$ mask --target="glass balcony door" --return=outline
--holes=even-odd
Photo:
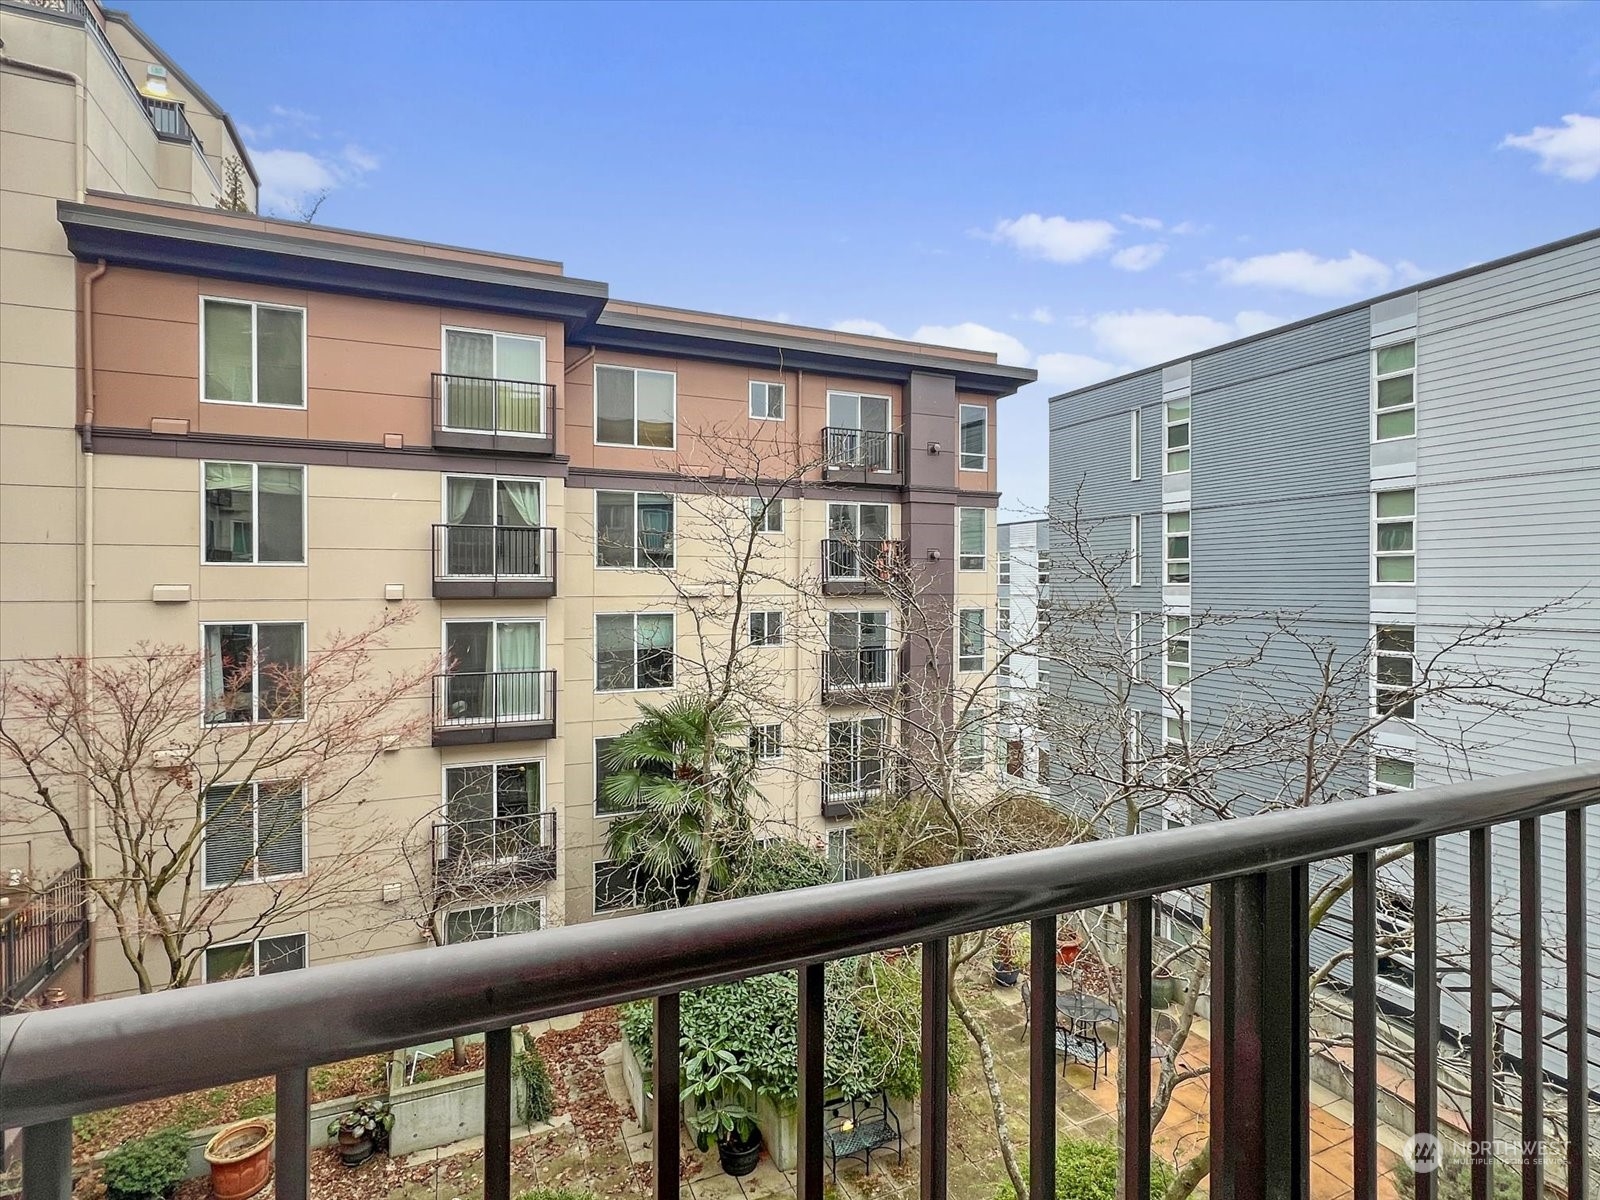
[[[444,415],[446,427],[459,430],[545,436],[544,347],[543,339],[469,330],[447,329],[444,338]]]
[[[542,844],[540,762],[528,762],[448,768],[445,774],[445,815],[447,822],[449,855],[453,859],[465,856],[484,861],[513,861],[527,857]]]
[[[540,528],[542,509],[539,481],[448,476],[446,483],[446,515],[447,521],[446,570],[449,577],[538,577],[544,575]]]
[[[890,402],[889,397],[837,392],[829,392],[828,397],[828,425],[832,432],[832,442],[827,448],[830,465],[876,470],[890,470],[889,436]]]
[[[881,504],[830,503],[828,507],[828,534],[829,540],[828,579],[860,580],[865,578],[865,567],[871,565],[882,544],[889,536],[889,507]]]
[[[882,611],[848,612],[835,611],[829,614],[829,647],[827,659],[827,681],[830,687],[839,688],[884,686],[889,680],[887,637],[888,613]]]
[[[446,720],[465,723],[542,719],[544,694],[542,670],[542,622],[530,621],[446,622],[445,654],[448,665],[445,693]]]

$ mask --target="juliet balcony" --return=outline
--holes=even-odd
[[[821,815],[828,820],[855,817],[869,803],[885,795],[889,789],[888,763],[883,755],[829,758],[822,763],[821,796]]]
[[[556,529],[548,527],[471,524],[438,524],[433,526],[433,597],[440,598],[548,598],[556,594]]]
[[[434,823],[433,832],[435,892],[441,897],[480,896],[499,890],[536,887],[556,879],[556,812],[550,810],[533,813],[447,820]]]
[[[557,676],[556,670],[506,670],[489,672],[452,672],[435,676],[433,746],[547,740],[555,736]]]
[[[904,438],[899,432],[834,426],[822,429],[823,477],[833,482],[895,487],[902,486],[904,481]]]
[[[904,572],[907,563],[905,541],[884,539],[827,539],[822,542],[821,565],[822,592],[826,595],[857,595],[880,594]]]
[[[556,388],[554,384],[441,373],[433,375],[433,444],[435,448],[502,455],[551,456],[557,450],[554,430]]]
[[[892,647],[854,647],[850,648],[831,648],[820,652],[823,703],[829,705],[865,705],[892,694],[897,682],[898,654]]]

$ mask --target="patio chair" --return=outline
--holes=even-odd
[[[1069,1061],[1090,1066],[1092,1075],[1092,1088],[1097,1087],[1099,1078],[1103,1075],[1108,1075],[1108,1049],[1098,1037],[1085,1036],[1058,1024],[1056,1028],[1056,1049],[1062,1059],[1062,1070],[1064,1075]]]
[[[824,1148],[833,1181],[837,1186],[839,1161],[843,1159],[858,1159],[863,1162],[866,1174],[870,1176],[872,1153],[894,1147],[898,1164],[903,1164],[903,1137],[899,1120],[889,1103],[886,1091],[872,1096],[853,1099],[840,1099],[825,1104]]]

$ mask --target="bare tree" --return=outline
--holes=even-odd
[[[116,939],[141,993],[190,984],[208,948],[222,942],[254,941],[272,926],[349,904],[374,875],[352,867],[385,853],[393,835],[364,805],[371,770],[385,751],[412,740],[426,725],[426,669],[381,675],[374,657],[410,610],[395,609],[353,634],[336,633],[299,663],[271,662],[253,651],[225,662],[181,646],[144,644],[122,658],[28,660],[0,678],[0,782],[9,812],[58,834]]]

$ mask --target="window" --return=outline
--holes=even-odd
[[[1374,784],[1375,794],[1386,794],[1414,789],[1415,783],[1415,767],[1412,761],[1404,758],[1379,755],[1374,760]]]
[[[1171,828],[1190,824],[1192,816],[1192,798],[1188,790],[1193,780],[1193,772],[1189,762],[1189,724],[1187,718],[1169,716],[1164,719],[1162,772],[1164,785],[1168,790],[1163,798],[1162,813],[1162,828]]]
[[[960,459],[958,464],[962,470],[982,471],[987,469],[987,410],[984,406],[963,404],[959,408]]]
[[[1011,628],[1011,606],[1002,604],[998,609],[997,631],[1002,639],[1006,638]]]
[[[540,719],[545,712],[546,692],[543,669],[543,622],[534,620],[450,621],[444,622],[445,677],[443,681],[444,719],[448,722],[472,723]]]
[[[980,608],[961,609],[959,616],[959,641],[957,669],[961,671],[983,671],[985,662],[985,611]]]
[[[544,386],[544,343],[542,339],[474,330],[445,328],[444,335],[443,423],[447,428],[535,436],[545,435],[546,393]]]
[[[1415,490],[1395,490],[1374,493],[1375,535],[1374,543],[1375,569],[1375,583],[1413,584],[1415,580]]]
[[[305,562],[305,472],[304,467],[208,462],[203,465],[205,539],[204,554],[206,563],[266,563],[299,564]]]
[[[828,727],[828,756],[825,766],[825,783],[829,797],[860,796],[877,792],[883,787],[885,773],[884,750],[884,717],[872,717],[853,720],[831,721]]]
[[[303,675],[305,663],[305,629],[302,623],[245,623],[203,625],[204,662],[203,667],[204,720],[209,724],[299,719],[303,714]]]
[[[780,421],[784,419],[785,385],[780,383],[774,383],[759,381],[751,381],[749,385],[749,408],[750,416],[755,419]]]
[[[541,904],[537,901],[522,901],[449,910],[444,915],[445,944],[457,944],[522,933],[537,932],[541,927]]]
[[[452,767],[445,769],[444,783],[445,847],[452,859],[463,857],[497,861],[517,861],[543,845],[543,824],[539,814],[543,811],[542,762],[536,761]]]
[[[758,611],[748,614],[748,632],[750,645],[756,647],[774,647],[783,645],[783,615],[782,611]]]
[[[1129,554],[1130,586],[1142,586],[1142,515],[1135,514],[1130,517],[1130,550]]]
[[[968,772],[981,770],[984,764],[985,740],[983,726],[976,724],[970,724],[960,730],[956,742],[956,768],[960,771]]]
[[[1041,547],[1038,551],[1038,559],[1037,576],[1038,586],[1041,592],[1047,591],[1050,580],[1051,559],[1047,548]]]
[[[828,647],[825,659],[825,687],[853,688],[887,686],[890,676],[890,653],[887,647],[888,612],[883,610],[871,611],[847,611],[835,610],[828,613]]]
[[[828,422],[824,440],[824,451],[828,466],[852,468],[871,471],[897,471],[900,466],[890,433],[891,398],[886,396],[830,391],[827,396]]]
[[[1166,620],[1166,635],[1163,651],[1163,675],[1165,687],[1173,688],[1187,687],[1191,674],[1191,663],[1190,619],[1185,616],[1169,616]]]
[[[749,734],[749,744],[752,757],[761,762],[777,761],[782,758],[782,725],[777,723],[753,724]]]
[[[447,476],[445,482],[444,568],[446,576],[514,576],[535,577],[543,575],[545,563],[541,538],[542,488],[539,480],[469,476]]]
[[[1190,426],[1191,402],[1188,398],[1170,402],[1165,405],[1165,448],[1164,473],[1171,474],[1184,472],[1190,470],[1190,444],[1191,430]]]
[[[206,948],[202,970],[204,982],[211,982],[304,969],[307,964],[307,936],[302,933],[262,937],[254,941],[214,945]]]
[[[676,376],[673,372],[611,366],[595,366],[595,444],[671,449],[675,447]]]
[[[1415,362],[1415,341],[1407,341],[1373,350],[1374,439],[1379,441],[1413,437],[1416,431]]]
[[[1165,513],[1165,581],[1170,584],[1189,584],[1191,580],[1190,513],[1186,511]]]
[[[596,619],[596,691],[619,691],[669,688],[673,686],[675,627],[673,613],[599,615]]]
[[[298,784],[248,783],[211,785],[204,793],[204,827],[202,835],[202,883],[207,889],[301,875],[305,870],[305,831],[303,794]]]
[[[675,557],[674,497],[657,493],[596,491],[596,565],[603,568],[646,569],[672,569]]]
[[[870,870],[857,856],[850,828],[828,830],[827,841],[827,856],[834,869],[836,879],[841,881],[862,878],[870,874]]]
[[[1134,613],[1129,616],[1128,667],[1130,678],[1136,680],[1142,678],[1142,649],[1141,645],[1142,629],[1142,614]]]
[[[1141,452],[1142,414],[1140,409],[1132,409],[1130,413],[1130,481],[1139,481],[1142,477],[1142,456]]]
[[[1415,717],[1415,700],[1413,689],[1416,681],[1415,630],[1413,626],[1379,625],[1375,634],[1375,714],[1410,719]]]
[[[305,406],[305,309],[210,298],[202,299],[202,399],[209,402],[297,407]]]
[[[998,560],[998,584],[1003,585],[1009,585],[1011,581],[1012,558],[1008,549],[999,553]]]
[[[1007,739],[1005,746],[1005,761],[1004,768],[1007,775],[1019,778],[1026,778],[1026,749],[1024,741],[1019,738]]]
[[[831,580],[862,580],[870,572],[887,571],[892,563],[893,548],[888,545],[890,530],[890,510],[887,504],[832,502],[828,506],[828,535],[825,577]]]
[[[640,870],[636,864],[602,860],[593,863],[594,913],[599,914],[620,911],[641,906],[643,889]]]
[[[782,533],[784,529],[784,504],[781,498],[764,499],[758,496],[749,498],[749,513],[755,531],[759,533]]]
[[[959,569],[965,571],[980,571],[986,568],[987,548],[986,528],[987,524],[985,509],[963,508],[958,510],[959,549]]]
[[[608,817],[620,815],[633,811],[626,802],[620,802],[608,796],[608,781],[617,773],[610,763],[610,756],[617,738],[613,736],[594,739],[595,812],[597,816]]]

